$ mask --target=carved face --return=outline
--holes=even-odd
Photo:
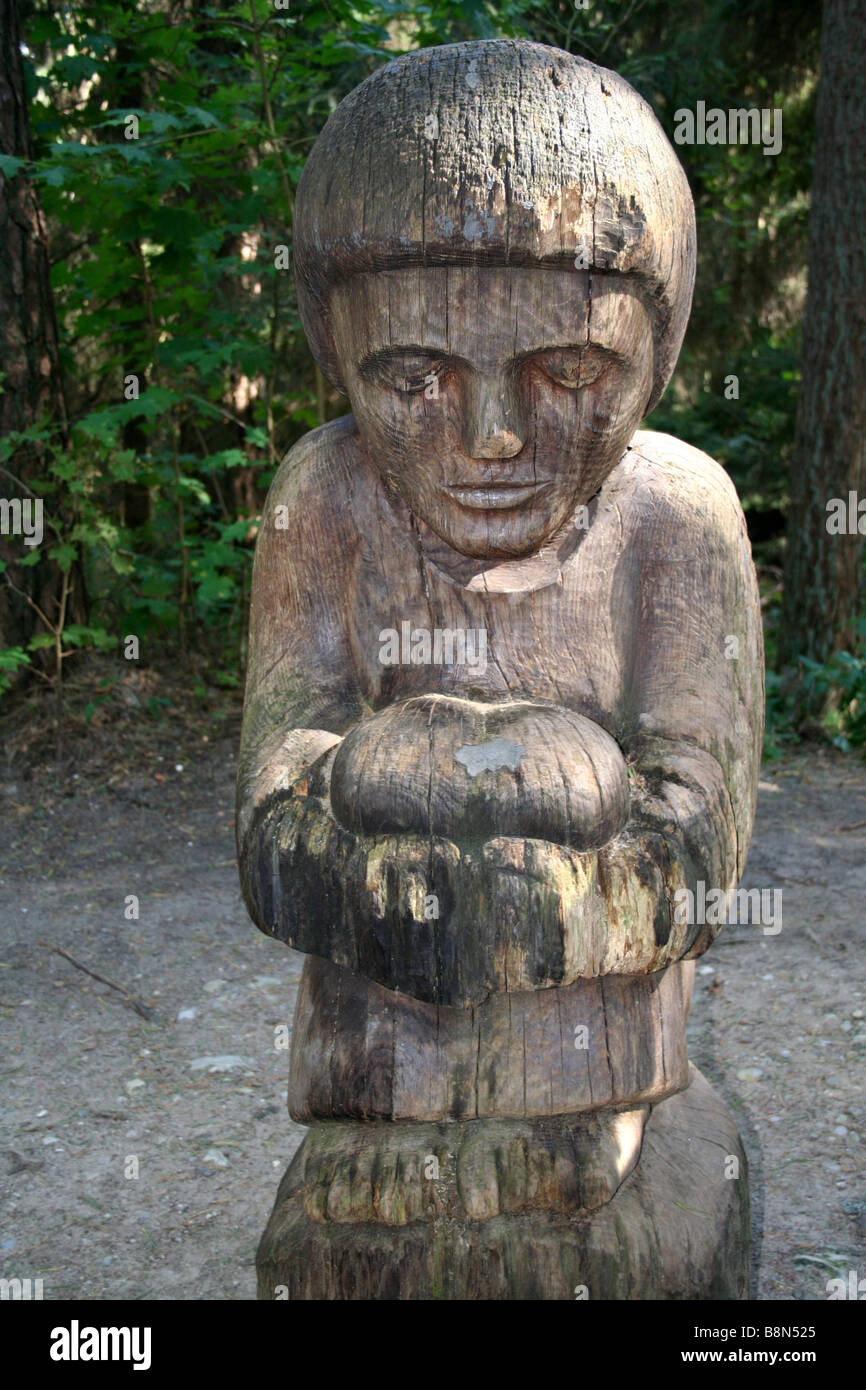
[[[598,276],[547,267],[465,267],[441,266],[363,274],[334,289],[331,303],[333,331],[346,387],[366,454],[386,482],[438,536],[463,555],[490,558],[522,557],[536,551],[570,521],[577,507],[591,498],[622,455],[645,410],[652,386],[653,342],[650,317],[632,282],[621,276]]]

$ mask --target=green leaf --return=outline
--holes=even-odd
[[[64,629],[63,638],[65,644],[78,647],[90,647],[101,650],[112,648],[116,645],[116,639],[103,628],[97,628],[74,624],[70,624]]]
[[[56,164],[45,164],[38,167],[36,171],[36,177],[41,181],[53,187],[60,187],[65,183],[68,171],[64,166]]]
[[[56,563],[63,573],[68,573],[72,565],[78,557],[78,552],[77,547],[67,542],[64,542],[51,548],[49,552],[50,556]]]
[[[0,670],[13,671],[30,663],[30,658],[22,647],[15,646],[10,648],[0,649]]]

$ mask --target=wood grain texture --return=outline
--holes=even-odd
[[[520,701],[494,705],[431,694],[388,707],[377,717],[363,722],[344,739],[334,760],[330,785],[331,806],[340,825],[359,834],[414,834],[447,838],[461,844],[482,843],[493,835],[536,838],[584,851],[600,848],[623,828],[628,818],[628,783],[625,763],[615,741],[597,724],[571,712]]]
[[[322,370],[339,385],[344,380],[331,322],[330,287],[360,273],[398,265],[455,263],[564,264],[572,267],[581,249],[594,276],[640,273],[653,309],[657,347],[653,389],[642,410],[647,414],[663,391],[678,354],[690,306],[695,264],[694,212],[685,174],[652,109],[620,75],[560,50],[518,39],[452,44],[406,56],[375,72],[340,104],[321,133],[303,171],[297,194],[294,230],[299,306],[305,331]]]
[[[528,1121],[509,1120],[451,1125],[371,1126],[363,1129],[347,1124],[314,1124],[304,1145],[303,1157],[296,1170],[291,1191],[300,1193],[306,1214],[317,1223],[406,1225],[447,1215],[460,1220],[486,1220],[499,1215],[531,1211],[552,1211],[566,1216],[594,1210],[608,1202],[634,1168],[640,1153],[649,1106],[620,1110],[608,1109],[587,1115]]]
[[[763,712],[763,673],[759,599],[742,515],[729,479],[706,455],[666,436],[639,433],[591,506],[589,527],[563,541],[552,581],[523,593],[497,593],[457,583],[420,546],[410,521],[365,462],[350,420],[308,438],[274,482],[274,496],[290,506],[290,529],[261,532],[253,584],[252,638],[239,783],[238,819],[242,881],[250,913],[264,931],[421,999],[446,1004],[477,1004],[491,992],[563,984],[595,974],[648,972],[707,948],[719,926],[673,921],[676,890],[734,885],[744,866],[754,812]],[[478,848],[435,836],[354,834],[338,824],[329,801],[330,768],[340,739],[374,711],[428,694],[483,701],[544,700],[590,719],[617,742],[629,769],[630,815],[624,830],[598,851],[582,853],[543,840],[493,836]],[[420,627],[487,628],[490,656],[484,673],[465,667],[381,666],[377,634],[404,616]],[[439,919],[424,920],[424,901],[432,893],[439,898]],[[725,654],[736,637],[736,660]]]
[[[575,1126],[481,1120],[438,1125],[319,1124],[312,1128],[285,1175],[257,1256],[259,1298],[273,1299],[282,1286],[291,1300],[573,1300],[582,1287],[588,1300],[673,1299],[742,1299],[748,1296],[749,1211],[746,1160],[731,1117],[699,1072],[693,1069],[689,1088],[652,1107],[644,1131],[640,1159],[608,1201],[595,1208],[582,1207],[581,1181],[603,1149],[596,1133],[586,1157],[565,1141]],[[438,1159],[438,1178],[424,1175],[435,1170],[428,1159]],[[740,1176],[729,1178],[735,1158]]]
[[[283,1283],[294,1297],[570,1298],[585,1283],[591,1297],[744,1297],[749,1204],[744,1159],[730,1118],[699,1076],[688,1086],[685,1027],[693,966],[722,923],[681,912],[683,895],[733,888],[744,869],[756,799],[764,698],[760,604],[742,511],[725,471],[700,451],[637,427],[671,375],[688,314],[694,274],[694,211],[685,176],[652,111],[620,77],[559,51],[510,40],[448,46],[388,63],[340,104],[316,143],[299,186],[294,230],[299,306],[314,355],[351,402],[352,414],[301,439],[275,474],[256,547],[237,811],[238,856],[246,905],[260,929],[307,953],[293,1043],[289,1104],[312,1128],[285,1179],[258,1257],[261,1296]],[[726,1181],[724,1155],[743,1161],[739,1181]]]
[[[689,1078],[685,1032],[694,965],[682,962],[654,975],[587,980],[568,987],[493,996],[475,1010],[430,1005],[387,990],[329,962],[310,956],[305,963],[294,1019],[288,1106],[294,1120],[306,1124],[319,1119],[422,1121],[475,1118],[517,1118],[553,1116],[659,1100],[685,1087]]]

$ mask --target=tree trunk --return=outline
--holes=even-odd
[[[810,231],[809,279],[788,528],[783,610],[779,646],[779,668],[792,667],[801,655],[823,663],[838,649],[854,649],[862,544],[853,507],[853,535],[828,530],[830,499],[842,499],[849,512],[849,492],[866,493],[866,239],[863,232],[863,210],[866,205],[866,77],[861,50],[866,24],[866,0],[825,0],[824,9]]]
[[[0,437],[31,426],[43,415],[56,424],[65,443],[66,416],[59,362],[58,335],[50,282],[50,266],[45,225],[36,189],[23,169],[9,179],[0,174],[0,372],[4,373],[0,390]],[[0,152],[28,161],[34,158],[21,52],[21,37],[17,0],[0,0]],[[20,538],[1,537],[0,555],[16,588],[49,605],[58,573],[19,567],[23,549]],[[44,468],[44,450],[30,443],[19,448],[0,470],[0,495],[10,498],[29,496],[32,481]],[[0,584],[0,647],[26,643],[38,623],[26,600]]]

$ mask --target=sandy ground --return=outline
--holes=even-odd
[[[237,886],[232,831],[235,737],[206,745],[194,738],[139,759],[137,773],[107,780],[81,773],[59,785],[46,773],[19,778],[8,766],[0,781],[0,1022],[3,1104],[0,1131],[0,1275],[43,1280],[47,1299],[248,1299],[255,1296],[254,1255],[281,1174],[304,1133],[286,1115],[287,1053],[275,1046],[275,1029],[291,1023],[302,958],[258,934],[246,917]],[[727,928],[700,965],[689,1031],[691,1056],[734,1109],[750,1157],[756,1298],[824,1299],[828,1278],[866,1272],[866,924],[866,765],[830,751],[765,766],[746,886],[782,890],[782,930],[773,936],[746,926]],[[128,997],[90,978],[51,946],[125,988],[152,1017],[136,1012]],[[129,895],[139,898],[138,921],[124,916]]]

